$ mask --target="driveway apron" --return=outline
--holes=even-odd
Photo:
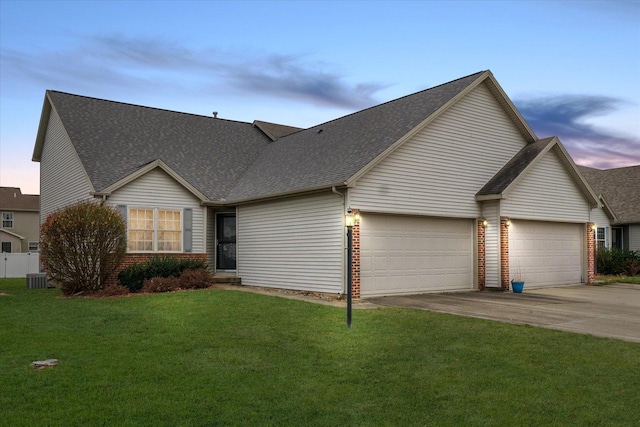
[[[520,294],[492,290],[441,294],[427,294],[377,297],[365,300],[376,305],[412,308],[519,324],[523,324],[636,342],[640,342],[640,285],[617,284],[605,286],[575,286],[526,290]]]

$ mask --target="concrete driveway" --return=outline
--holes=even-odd
[[[365,301],[376,305],[406,307],[519,324],[523,324],[636,342],[640,342],[640,285],[616,284],[605,286],[572,286],[531,290],[527,289],[521,294],[507,293],[496,291],[450,293],[446,294],[426,294],[403,296],[393,296],[370,298]]]

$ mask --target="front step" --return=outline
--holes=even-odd
[[[215,284],[230,285],[241,285],[241,278],[239,277],[234,276],[218,275],[214,275],[213,278],[213,283]]]

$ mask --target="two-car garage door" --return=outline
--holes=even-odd
[[[367,296],[454,290],[469,290],[473,288],[474,242],[473,234],[474,224],[472,220],[390,215],[363,214],[360,222],[361,272],[360,276],[361,296]]]

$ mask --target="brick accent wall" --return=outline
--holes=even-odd
[[[500,249],[501,289],[507,292],[510,288],[510,276],[509,253],[509,228],[507,224],[510,218],[504,217],[500,217]]]
[[[486,268],[485,245],[485,229],[482,223],[484,218],[479,218],[477,221],[477,244],[478,286],[478,290],[485,290],[486,284]]]
[[[352,262],[351,266],[352,272],[352,298],[360,298],[360,221],[356,220],[354,225],[352,228]],[[352,211],[354,215],[359,214],[358,210],[354,209]]]
[[[155,256],[168,256],[183,259],[199,259],[206,262],[207,260],[207,254],[203,253],[202,254],[186,253],[171,253],[167,254],[157,253],[137,253],[135,254],[127,254],[123,261],[113,274],[111,275],[107,281],[107,285],[118,284],[118,275],[121,270],[135,263],[142,263]]]
[[[587,283],[590,284],[594,282],[595,278],[595,241],[594,230],[591,230],[595,223],[589,222],[587,225]]]

